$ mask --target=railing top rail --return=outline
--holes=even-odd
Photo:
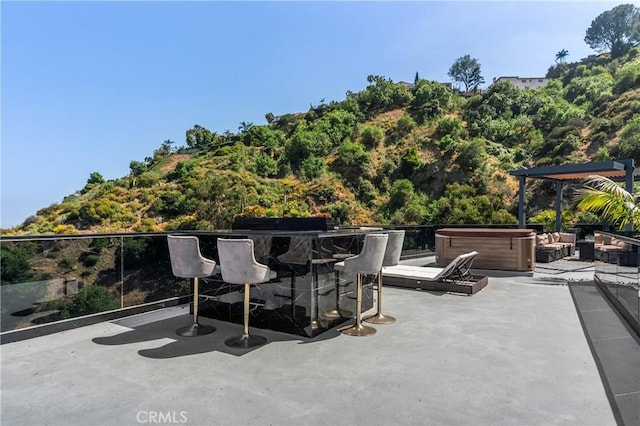
[[[221,229],[217,230],[178,230],[155,232],[126,232],[102,233],[60,234],[27,235],[13,236],[5,235],[0,237],[0,242],[13,242],[24,241],[47,240],[83,239],[104,238],[152,237],[164,237],[170,234],[185,234],[198,235],[221,234],[232,232],[230,229]],[[388,225],[365,225],[379,227],[386,229],[425,230],[432,232],[441,228],[517,228],[518,224],[426,224],[420,225],[398,224],[392,224]],[[356,229],[361,227],[357,226],[342,225],[337,228],[343,230]],[[543,226],[539,224],[530,223],[526,226],[537,229]],[[623,237],[617,234],[611,234],[617,237]],[[639,245],[640,241],[633,241]]]
[[[163,236],[176,232],[171,232],[140,232],[118,233],[102,233],[80,234],[51,234],[33,235],[11,236],[0,236],[0,242],[32,241],[33,240],[49,240],[72,239],[82,239],[105,238],[136,237]]]

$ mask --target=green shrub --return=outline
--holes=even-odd
[[[309,207],[306,203],[302,202],[294,201],[288,201],[283,207],[283,215],[286,217],[309,217]]]
[[[146,218],[139,222],[141,223],[134,228],[138,232],[152,232],[156,230],[156,222],[154,219]]]
[[[401,208],[393,212],[391,219],[391,223],[396,224],[407,224],[411,225],[422,224],[427,221],[428,211],[427,207],[421,197],[414,197],[410,202]]]
[[[326,164],[324,158],[312,156],[302,161],[299,174],[302,181],[307,182],[317,178],[323,175],[326,171]]]
[[[453,118],[443,118],[438,121],[436,129],[437,134],[441,136],[449,135],[453,138],[459,138],[463,133],[463,129],[462,122],[459,118],[455,117]]]
[[[34,275],[31,268],[30,259],[36,254],[29,245],[19,244],[3,243],[0,252],[0,265],[1,281],[2,285],[16,283],[31,281]]]
[[[502,198],[498,196],[479,195],[474,187],[468,184],[451,183],[446,187],[444,196],[438,199],[434,204],[433,223],[440,224],[490,224],[517,223],[516,217],[505,210],[503,204]]]
[[[147,214],[152,216],[155,215],[162,215],[168,218],[176,217],[191,212],[185,208],[185,194],[177,190],[169,190],[160,193],[150,206]]]
[[[613,89],[614,93],[619,94],[635,88],[640,87],[640,62],[633,62],[618,70],[615,76],[615,80]]]
[[[405,151],[402,157],[400,167],[399,165],[399,170],[402,176],[406,178],[412,178],[416,172],[420,167],[422,163],[420,159],[418,151],[416,147],[408,147]]]
[[[411,104],[411,110],[416,117],[418,122],[422,123],[442,116],[453,108],[455,104],[452,91],[444,85],[439,83],[421,80],[414,89],[414,98]]]
[[[254,169],[256,173],[260,176],[265,177],[275,177],[278,173],[278,168],[277,161],[266,154],[262,153],[255,157],[254,165]]]
[[[127,269],[133,269],[140,265],[142,265],[148,256],[148,251],[150,242],[148,238],[132,237],[123,239],[122,246],[119,250],[123,250],[124,264]],[[120,259],[119,252],[117,258]]]
[[[151,187],[159,182],[159,176],[155,173],[145,173],[136,178],[138,179],[136,181],[136,186],[142,188],[147,188]]]
[[[487,157],[486,149],[482,140],[478,138],[474,138],[473,140],[458,144],[456,163],[463,171],[477,171],[484,170],[486,165]]]
[[[387,205],[387,209],[391,212],[401,208],[409,203],[413,199],[415,195],[414,186],[410,180],[406,179],[399,179],[394,182],[390,191],[390,197]]]
[[[84,255],[82,261],[84,266],[89,267],[96,265],[100,258],[100,255],[92,253],[90,253],[85,256]]]
[[[370,168],[371,164],[370,157],[361,143],[353,142],[347,139],[340,146],[338,150],[338,162],[344,166],[343,175],[350,177],[356,177],[366,172]]]
[[[610,161],[613,159],[610,153],[608,148],[603,146],[599,148],[594,158],[594,160],[599,162]]]
[[[396,124],[396,130],[402,134],[406,134],[413,130],[417,125],[414,119],[408,114],[404,114],[398,121]]]
[[[195,168],[195,163],[190,161],[180,161],[176,163],[174,171],[167,174],[167,180],[172,181],[180,180],[186,178],[192,174]]]
[[[566,99],[574,104],[579,105],[588,104],[588,106],[594,103],[599,103],[612,97],[613,81],[611,76],[608,72],[606,74],[590,75],[592,76],[574,78],[566,88]]]
[[[63,258],[58,264],[59,267],[67,271],[72,270],[76,267],[76,261],[75,259],[67,258]]]
[[[285,148],[285,156],[295,170],[299,169],[303,161],[313,156],[320,157],[326,156],[330,151],[332,147],[332,143],[327,134],[316,131],[303,130],[301,131],[296,131],[287,144]]]
[[[102,198],[85,204],[79,209],[79,219],[90,225],[101,224],[108,220],[113,222],[120,221],[126,222],[131,221],[134,217],[133,213],[126,205],[106,198]]]
[[[624,158],[640,159],[640,115],[635,115],[623,128],[620,132],[619,141],[619,155]]]
[[[447,152],[456,148],[458,144],[457,140],[456,140],[449,135],[444,135],[446,136],[441,137],[439,141],[437,143],[439,149],[444,152]]]
[[[322,211],[330,213],[332,218],[335,220],[336,224],[347,224],[350,212],[350,208],[348,203],[343,202],[338,202],[338,203],[326,205]]]
[[[63,306],[60,314],[63,319],[92,314],[116,309],[120,306],[107,288],[96,285],[91,285],[84,288],[81,292],[74,296],[71,301]]]
[[[384,139],[384,131],[379,127],[375,125],[368,125],[363,127],[360,133],[362,142],[366,147],[370,148],[374,148],[378,146]]]
[[[371,204],[375,200],[377,195],[377,191],[374,185],[368,180],[361,178],[359,178],[356,185],[357,187],[357,194],[358,200],[366,204]]]
[[[311,195],[319,202],[324,204],[333,202],[337,201],[337,197],[335,189],[333,186],[327,185],[329,186],[322,186],[312,191]]]
[[[99,252],[101,250],[109,246],[109,239],[107,238],[94,238],[91,243],[91,247]]]
[[[58,257],[59,253],[60,252],[54,251],[50,251],[46,253],[45,257],[48,259],[56,259]]]
[[[555,210],[547,209],[529,218],[530,223],[539,223],[543,224],[543,228],[545,232],[554,232],[556,229],[556,214]],[[573,216],[571,212],[567,210],[563,210],[561,216],[561,228],[564,232],[569,228]]]
[[[608,135],[604,132],[597,132],[599,133],[592,134],[590,138],[593,144],[597,146],[601,146],[601,147],[607,143],[609,139]]]
[[[325,133],[329,138],[334,146],[338,145],[347,138],[353,136],[357,121],[356,116],[352,113],[342,109],[338,109],[328,113],[321,118],[318,122],[314,124],[313,128],[317,131]]]

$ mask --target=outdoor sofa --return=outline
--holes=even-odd
[[[576,242],[576,234],[570,233],[555,232],[553,233],[545,233],[536,235],[536,262],[546,263],[561,259],[575,254]]]
[[[595,259],[608,263],[617,263],[630,266],[637,264],[637,259],[634,263],[632,248],[632,245],[611,236],[596,233],[594,236],[594,255]]]

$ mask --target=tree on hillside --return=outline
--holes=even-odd
[[[566,58],[569,54],[567,50],[566,49],[562,49],[555,55],[556,61],[556,63],[564,63],[566,60]]]
[[[186,131],[186,142],[188,147],[201,149],[212,143],[216,136],[216,135],[209,130],[197,124],[190,129]]]
[[[638,8],[631,4],[622,4],[602,13],[592,21],[591,26],[587,29],[584,41],[593,49],[600,51],[610,50],[612,58],[617,58],[625,54],[634,43],[639,41],[640,37],[639,31],[640,17]]]
[[[268,124],[271,124],[275,119],[275,115],[273,113],[269,112],[265,114],[265,118]]]
[[[361,92],[355,95],[360,111],[364,113],[366,117],[371,118],[376,114],[398,108],[402,108],[408,106],[413,97],[410,89],[403,84],[395,83],[390,79],[381,76],[373,75],[368,75],[367,80],[370,84]]]
[[[133,160],[130,163],[129,167],[130,169],[131,175],[136,177],[141,175],[145,172],[147,171],[147,165],[144,163],[139,161]]]
[[[163,156],[167,156],[173,153],[174,152],[173,145],[175,145],[175,141],[173,141],[169,139],[166,140],[161,143],[161,147],[154,151],[154,155]]]
[[[239,126],[238,129],[241,133],[245,133],[251,129],[254,125],[254,123],[250,122],[242,121]]]
[[[442,84],[436,82],[424,80],[420,80],[418,84],[414,89],[414,97],[410,105],[410,109],[416,118],[418,122],[422,123],[432,119],[438,118],[451,110],[454,104],[454,95],[452,90]]]
[[[481,84],[484,83],[484,79],[481,74],[480,65],[477,59],[471,58],[469,54],[467,54],[456,60],[449,70],[448,75],[456,82],[463,84],[466,92],[472,91],[476,91]]]
[[[101,184],[105,182],[105,181],[102,175],[98,172],[92,172],[89,177],[87,181],[87,184]]]

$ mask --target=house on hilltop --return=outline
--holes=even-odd
[[[544,87],[548,84],[548,79],[543,77],[529,77],[525,78],[516,76],[501,76],[493,79],[493,85],[500,82],[507,81],[511,83],[519,89],[530,90],[536,89]]]

